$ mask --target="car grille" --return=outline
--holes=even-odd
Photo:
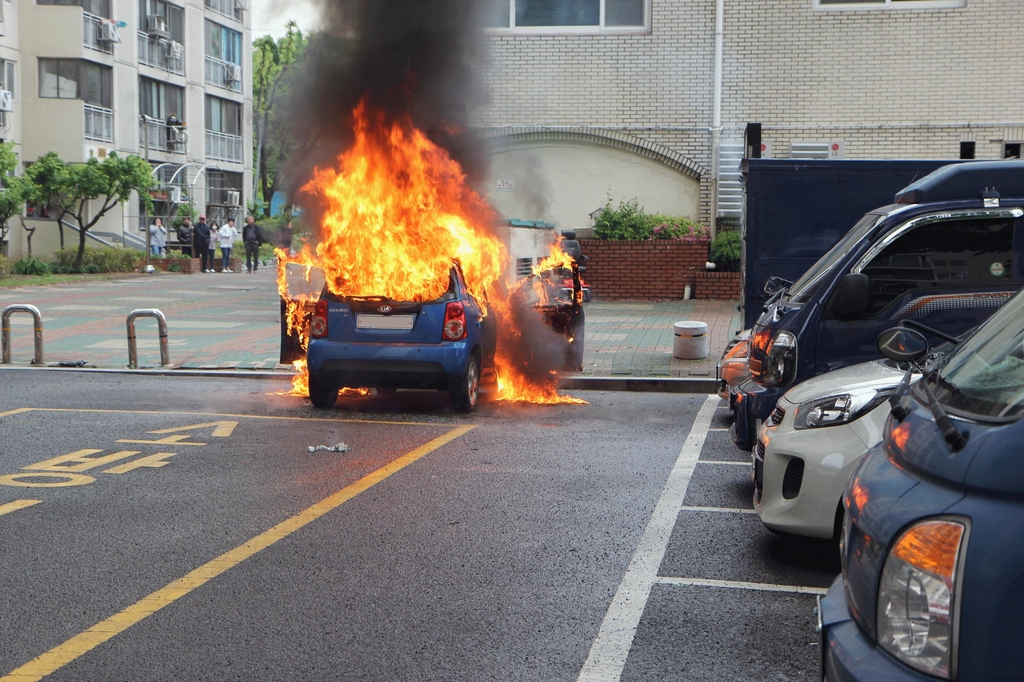
[[[755,488],[755,500],[760,503],[763,489],[763,470],[765,451],[765,446],[759,441],[754,449],[752,478]]]
[[[786,413],[786,410],[778,404],[771,414],[769,418],[769,426],[776,426],[782,423]]]

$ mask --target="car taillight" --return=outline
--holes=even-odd
[[[443,340],[456,341],[461,340],[467,337],[467,326],[464,307],[462,302],[449,302],[446,307],[445,318],[443,330]]]
[[[328,334],[328,319],[327,321],[328,306],[327,301],[322,299],[317,302],[315,307],[314,314],[310,323],[310,333],[313,338],[325,338]]]

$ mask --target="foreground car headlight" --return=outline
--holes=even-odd
[[[863,389],[827,396],[802,403],[798,407],[793,426],[798,430],[803,429],[837,425],[849,423],[869,412],[888,399],[895,387],[891,387],[884,389]]]
[[[928,674],[947,679],[951,677],[951,665],[955,652],[954,630],[957,610],[956,598],[959,575],[959,563],[967,528],[964,522],[945,519],[919,523],[902,534],[889,553],[884,566],[878,595],[877,628],[879,645],[905,664]]]

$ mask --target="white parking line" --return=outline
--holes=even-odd
[[[653,513],[601,625],[600,629],[578,678],[578,682],[614,682],[619,680],[641,618],[677,520],[688,485],[703,446],[719,397],[709,396],[699,411],[668,479]]]
[[[712,432],[727,432],[731,429],[729,428],[719,428],[715,427],[717,428],[709,428],[708,430]]]
[[[691,586],[738,589],[769,592],[817,595],[823,595],[827,593],[827,588],[757,583],[749,582],[692,578],[658,577],[656,583],[678,586]]]
[[[738,461],[716,460],[701,460],[697,462],[698,464],[721,465],[725,465],[750,467],[752,464],[748,461]]]
[[[688,506],[681,506],[680,511],[700,512],[721,513],[756,514],[755,510],[751,509],[714,507]]]

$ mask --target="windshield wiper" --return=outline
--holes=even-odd
[[[963,448],[967,441],[967,435],[956,427],[940,404],[934,393],[928,385],[928,377],[925,377],[919,382],[928,399],[930,409],[937,425],[954,453]],[[933,374],[937,374],[936,370]]]

